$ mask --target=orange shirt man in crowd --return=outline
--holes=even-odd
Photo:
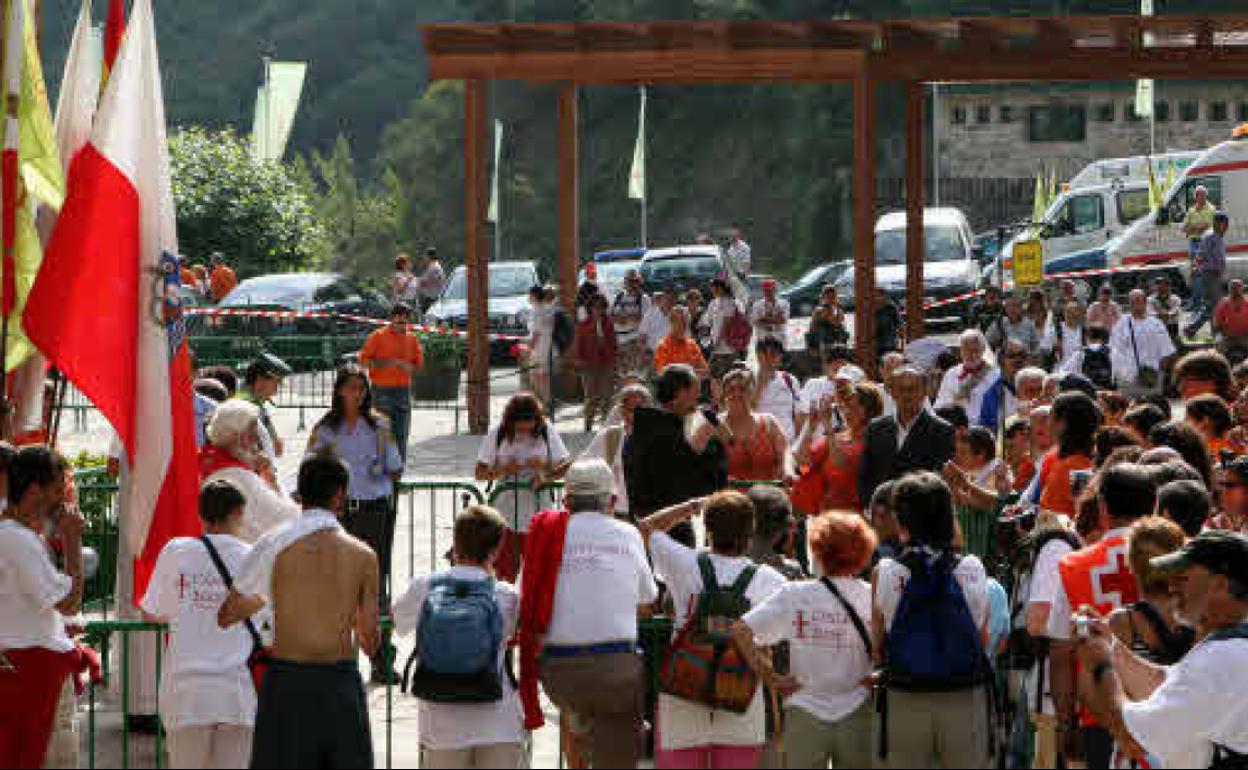
[[[390,324],[372,333],[366,341],[359,355],[360,363],[368,369],[372,382],[375,407],[391,421],[391,432],[399,446],[401,456],[405,459],[410,428],[411,406],[410,391],[413,373],[424,367],[424,357],[419,338],[410,331],[413,310],[404,303],[396,303],[391,311]]]
[[[226,265],[222,254],[218,253],[213,254],[211,258],[210,291],[210,298],[213,303],[219,303],[237,286],[238,280],[234,271]]]
[[[709,369],[704,356],[696,341],[689,334],[689,311],[683,307],[675,307],[670,315],[671,331],[660,343],[655,352],[655,371],[661,372],[671,364],[684,364],[690,366],[702,379],[708,375]]]

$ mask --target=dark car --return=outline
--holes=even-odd
[[[791,317],[809,317],[819,304],[821,291],[825,284],[835,284],[842,275],[851,269],[853,262],[843,261],[828,263],[814,267],[802,276],[797,282],[781,291],[778,295],[789,302]]]
[[[262,276],[243,281],[216,306],[216,310],[242,310],[276,312],[291,311],[314,314],[331,314],[337,317],[221,316],[196,316],[190,334],[195,335],[234,335],[245,336],[361,334],[372,330],[376,326],[349,318],[386,319],[392,305],[379,292],[363,288],[357,283],[340,275],[325,273],[293,273]]]
[[[711,284],[717,277],[728,280],[734,296],[743,300],[747,298],[748,292],[736,275],[727,269],[718,246],[696,245],[680,247],[648,250],[642,261],[640,269],[646,293],[664,292],[682,295],[695,287],[706,297],[711,297]]]

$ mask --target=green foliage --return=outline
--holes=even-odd
[[[450,366],[457,366],[462,359],[465,352],[465,345],[464,340],[453,334],[443,333],[421,332],[419,336],[426,366],[432,368]]]
[[[181,251],[194,262],[203,262],[214,250],[224,253],[241,277],[319,266],[325,252],[324,231],[307,193],[296,175],[281,163],[260,163],[252,160],[247,143],[228,130],[217,132],[188,127],[170,137],[173,191],[178,213],[178,232]]]

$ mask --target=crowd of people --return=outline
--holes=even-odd
[[[876,360],[855,360],[833,290],[807,341],[819,365],[805,378],[784,344],[788,310],[773,284],[748,308],[720,281],[711,296],[647,296],[634,275],[617,298],[586,291],[569,341],[556,345],[554,320],[534,328],[575,362],[585,381],[587,450],[571,453],[539,393],[515,394],[480,444],[474,478],[500,488],[494,507],[470,504],[456,515],[448,566],[393,586],[394,484],[404,470],[410,408],[405,392],[422,358],[404,303],[335,379],[332,405],[308,438],[294,491],[275,477],[286,448],[266,410],[289,368],[264,356],[236,379],[229,370],[202,370],[201,537],[170,541],[139,604],[148,620],[169,624],[159,701],[173,767],[373,767],[373,740],[358,653],[369,656],[372,683],[397,685],[395,635],[415,642],[403,690],[419,700],[421,764],[428,767],[525,767],[529,732],[545,723],[541,691],[561,712],[569,767],[636,767],[649,750],[658,768],[787,766],[1242,767],[1248,759],[1248,714],[1234,661],[1248,650],[1248,366],[1180,337],[1177,304],[1165,285],[1131,293],[1125,312],[1106,294],[1085,308],[1073,284],[1021,298],[986,295],[953,351],[936,340],[886,340]],[[6,507],[0,517],[0,647],[5,665],[20,672],[23,698],[0,698],[0,709],[24,730],[1,730],[0,754],[22,766],[71,761],[73,680],[92,660],[71,636],[82,596],[81,520],[64,461],[45,448],[0,449]]]

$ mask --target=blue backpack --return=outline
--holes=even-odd
[[[502,614],[495,596],[494,579],[465,580],[443,575],[432,578],[427,596],[422,608],[415,649],[405,668],[405,691],[422,700],[438,703],[484,703],[498,701],[502,696],[502,669],[499,663],[499,652],[503,639]],[[411,670],[414,662],[418,664],[413,675]]]
[[[900,600],[892,625],[887,634],[886,658],[888,687],[902,691],[929,692],[949,692],[969,689],[985,683],[992,676],[980,633],[973,619],[963,591],[953,574],[960,560],[949,552],[935,553],[925,549],[915,549],[903,555],[901,562],[910,569],[911,575]]]

